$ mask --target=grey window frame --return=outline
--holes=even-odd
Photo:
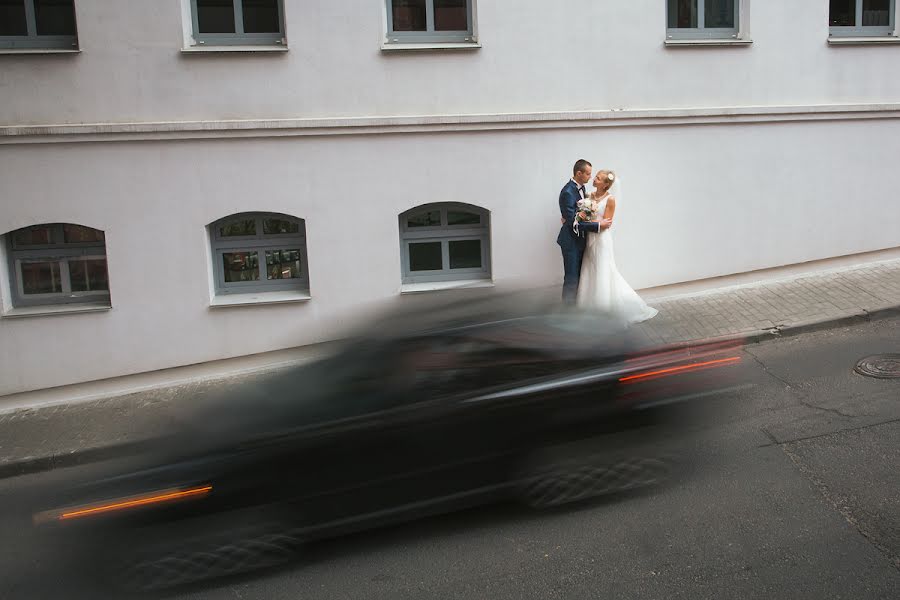
[[[43,223],[11,231],[6,234],[12,305],[17,308],[22,307],[81,303],[102,303],[109,306],[110,290],[75,292],[71,291],[71,280],[68,267],[68,259],[77,258],[86,260],[93,259],[107,259],[105,237],[103,243],[91,242],[65,243],[63,229],[66,224],[89,227],[72,223]],[[58,259],[60,263],[60,281],[63,291],[43,294],[23,294],[22,263],[37,262],[46,262]],[[43,226],[51,227],[51,243],[18,246],[15,242],[15,233],[24,229]]]
[[[284,0],[277,0],[279,15],[279,23],[280,31],[276,33],[243,33],[243,0],[232,0],[236,33],[200,33],[198,15],[197,0],[190,0],[191,7],[192,33],[194,40],[198,45],[230,46],[253,45],[286,45],[284,9]]]
[[[420,205],[399,215],[402,284],[407,284],[491,278],[490,216],[489,211],[473,205],[451,202]],[[409,264],[409,244],[418,242],[441,242],[443,269],[437,270],[411,272]],[[481,268],[451,269],[449,265],[449,241],[481,240]],[[406,225],[409,216],[431,211],[441,211],[441,226],[410,227]],[[480,218],[480,225],[448,225],[447,213],[452,211],[457,211],[478,214]]]
[[[400,44],[409,43],[475,43],[474,28],[473,0],[467,0],[467,31],[434,31],[434,0],[426,0],[426,31],[393,31],[393,19],[392,0],[385,0],[387,23],[387,42]]]
[[[740,18],[741,14],[741,5],[744,0],[735,0],[734,5],[734,28],[705,28],[705,4],[706,0],[697,0],[698,6],[698,27],[694,28],[672,28],[668,27],[669,19],[669,5],[667,1],[665,5],[666,31],[667,39],[675,40],[710,39],[739,39],[741,28]]]
[[[78,46],[77,31],[77,11],[75,15],[75,34],[70,36],[52,35],[38,35],[34,0],[24,0],[27,35],[23,36],[0,36],[0,49],[24,50],[47,49],[60,49],[77,50]],[[73,0],[73,12],[75,1]]]
[[[309,293],[309,279],[305,223],[303,219],[285,214],[271,213],[248,212],[233,214],[218,220],[210,225],[211,252],[216,295],[222,295],[284,291],[300,291]],[[301,277],[289,279],[268,280],[266,276],[265,250],[288,250],[294,247],[299,248],[301,257]],[[235,251],[258,253],[259,280],[243,282],[224,282],[224,254]],[[257,234],[252,236],[221,236],[219,230],[220,226],[236,220],[251,220],[255,220]],[[263,234],[263,219],[271,218],[290,221],[299,225],[298,234]]]
[[[829,35],[832,37],[883,37],[896,35],[895,28],[896,20],[896,0],[890,0],[889,11],[889,25],[885,26],[868,26],[860,25],[862,19],[864,0],[856,0],[856,12],[854,22],[858,24],[854,26],[829,26]],[[829,10],[829,24],[831,16]]]

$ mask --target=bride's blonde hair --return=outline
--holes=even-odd
[[[604,175],[601,178],[601,182],[605,182],[605,187],[603,188],[603,192],[609,191],[613,184],[616,178],[615,172],[611,170],[602,169],[597,172],[597,175]]]

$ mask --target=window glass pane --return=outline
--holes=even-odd
[[[890,0],[863,0],[862,26],[890,26]]]
[[[410,271],[417,271],[440,270],[443,268],[442,257],[441,242],[425,242],[423,243],[409,243],[409,250]]]
[[[393,31],[425,31],[427,27],[426,14],[426,0],[392,0],[392,9]]]
[[[197,0],[197,7],[198,31],[201,33],[235,33],[234,7],[233,0]]]
[[[22,291],[23,295],[36,294],[57,293],[62,292],[60,269],[59,263],[55,261],[47,261],[45,262],[26,262],[21,264],[22,280],[23,287]]]
[[[73,0],[34,0],[36,26],[38,35],[75,35],[75,14]]]
[[[243,219],[229,222],[219,228],[220,237],[251,236],[256,235],[256,223],[255,219]]]
[[[259,280],[258,255],[256,251],[250,251],[246,252],[229,252],[223,254],[224,281],[227,283]]]
[[[451,269],[468,268],[479,268],[482,266],[481,255],[481,240],[463,240],[461,241],[449,241],[449,260]]]
[[[698,17],[697,0],[667,0],[668,4],[668,28],[698,28]]]
[[[83,226],[68,224],[63,225],[65,243],[79,243],[104,242],[105,237],[103,231]]]
[[[299,233],[299,223],[283,219],[267,218],[263,220],[263,234],[294,234]]]
[[[0,36],[23,36],[27,35],[27,30],[24,0],[0,0]]]
[[[18,230],[12,234],[15,246],[40,245],[52,244],[52,227],[48,225],[42,225]]]
[[[410,216],[407,221],[407,227],[441,226],[441,215],[439,210],[435,210]]]
[[[243,0],[243,21],[245,33],[281,33],[278,5],[278,0]]]
[[[480,224],[480,215],[473,213],[457,211],[448,211],[448,225],[457,225]]]
[[[735,28],[734,18],[735,14],[734,0],[705,0],[704,10],[705,12],[705,28]]]
[[[434,27],[436,31],[468,31],[467,14],[467,0],[434,0]]]
[[[68,261],[71,289],[74,292],[99,291],[108,291],[108,286],[107,263],[106,259],[87,259],[83,260],[73,259]]]
[[[856,0],[830,0],[829,21],[830,26],[854,26],[855,22]]]
[[[300,250],[274,250],[265,252],[266,257],[267,275],[267,279],[271,280],[282,279],[291,279],[301,277],[301,267]]]

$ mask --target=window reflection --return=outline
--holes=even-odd
[[[280,279],[292,279],[301,277],[301,262],[299,249],[292,250],[278,250],[266,251],[267,279],[271,280]]]
[[[73,292],[103,291],[108,291],[109,287],[108,284],[107,263],[106,259],[93,259],[77,260],[68,260],[71,288]]]
[[[427,27],[426,10],[426,0],[392,0],[392,19],[394,31],[425,31]]]
[[[224,279],[226,283],[253,281],[259,281],[258,252],[229,252],[223,253]]]
[[[21,266],[22,278],[22,292],[27,295],[57,293],[62,292],[62,283],[60,266],[59,262],[55,261],[35,262],[23,262]]]

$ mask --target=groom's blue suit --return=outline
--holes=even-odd
[[[559,196],[559,205],[560,213],[564,220],[556,242],[561,246],[564,268],[564,280],[562,294],[562,300],[566,303],[574,303],[578,287],[582,260],[586,243],[585,232],[599,232],[599,224],[595,222],[573,224],[577,210],[577,203],[581,198],[579,187],[574,180],[570,180],[562,189]],[[577,229],[578,233],[573,230]]]

